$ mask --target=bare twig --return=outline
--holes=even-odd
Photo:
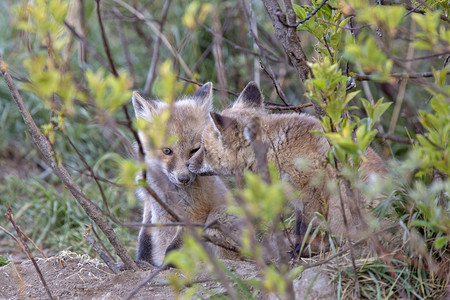
[[[343,219],[344,226],[346,230],[346,234],[348,241],[350,254],[351,258],[352,266],[355,278],[355,285],[356,295],[358,299],[361,299],[360,288],[355,261],[355,256],[353,247],[352,242],[352,238],[350,235],[350,229],[346,214],[346,209],[344,204],[343,197],[340,187],[338,186],[339,195],[341,212]],[[353,215],[353,220],[354,220],[358,217]],[[337,168],[337,162],[336,164],[336,170]],[[352,202],[354,201],[349,201]]]
[[[205,234],[202,236],[204,240],[222,248],[236,253],[240,253],[240,250],[238,246],[232,244],[227,242],[226,240],[222,240],[216,237],[209,235]]]
[[[254,23],[248,10],[246,2],[247,1],[241,0],[241,5],[246,19],[249,27],[250,35],[252,36],[253,42],[255,46],[255,50],[259,49],[260,54],[259,56],[260,60],[259,61],[259,65],[264,71],[272,81],[279,96],[283,103],[287,106],[289,105],[287,98],[282,89],[272,69],[267,62],[267,69],[262,62],[262,58],[266,58],[268,56],[264,52],[265,50],[260,43],[256,32],[257,28]],[[260,74],[255,72],[255,74],[259,74],[257,76]]]
[[[139,284],[126,298],[126,300],[129,300],[133,298],[139,291],[141,289],[149,282],[154,278],[162,271],[166,269],[167,265],[163,264],[162,265],[158,267],[155,271],[151,273],[149,277],[148,277]]]
[[[279,97],[282,101],[284,105],[289,106],[289,104],[286,96],[279,83],[275,77],[270,65],[268,65],[269,71],[266,68],[262,62],[261,60],[260,62],[260,66],[261,68],[267,75],[272,81],[276,91]]]
[[[196,241],[198,243],[202,246],[214,270],[214,274],[217,275],[221,283],[227,292],[229,297],[234,300],[238,300],[239,299],[236,293],[235,289],[233,289],[229,279],[227,277],[224,273],[220,268],[217,262],[217,259],[211,251],[211,249],[205,245],[205,244],[201,238],[198,234],[193,228],[188,228],[191,230],[189,230],[191,235]]]
[[[19,228],[21,232],[26,239],[31,242],[31,243],[41,254],[44,258],[48,258],[48,257],[36,244],[31,238],[26,235],[26,233]]]
[[[198,85],[199,86],[203,86],[201,85],[205,84],[197,81],[182,77],[183,76],[177,76],[177,78],[186,82],[187,82]],[[222,91],[234,96],[239,96],[239,93],[234,92],[229,90],[225,90],[218,88],[213,87],[213,90],[216,91]]]
[[[394,132],[400,113],[402,105],[405,96],[406,90],[406,86],[409,78],[405,78],[401,81],[400,85],[391,119],[388,131],[388,134],[392,135]],[[407,59],[411,59],[412,58],[414,54],[414,50],[413,43],[409,43],[409,44],[406,57]],[[413,37],[415,30],[415,22],[411,22],[410,28],[410,32],[412,38]],[[411,67],[412,61],[408,61],[405,66],[409,69]]]
[[[377,133],[376,137],[385,140],[390,140],[398,143],[407,144],[411,144],[411,145],[415,143],[415,140],[407,137],[404,137],[396,136],[392,134],[387,134]]]
[[[254,55],[260,57],[261,53],[256,52],[252,50],[245,48],[222,36],[222,40],[226,43],[230,45],[235,49],[243,52],[247,54]],[[273,54],[273,53],[269,55],[268,56],[267,52],[264,58],[273,62],[283,62],[278,58]],[[205,29],[207,31],[214,35],[214,36],[218,34],[213,31],[213,30],[205,25],[200,23],[199,25]]]
[[[296,24],[292,25],[287,25],[286,23],[286,26],[293,27],[297,27],[301,24],[302,24],[307,21],[317,13],[328,0],[323,0],[309,15],[302,20],[299,20]]]
[[[51,167],[53,171],[62,181],[72,194],[88,215],[99,227],[107,237],[113,246],[117,253],[124,263],[125,268],[136,270],[137,266],[121,243],[111,226],[104,217],[101,211],[84,193],[67,171],[63,164],[56,163],[55,159],[56,155],[53,150],[51,144],[47,138],[40,130],[35,123],[7,70],[8,70],[7,64],[3,60],[1,53],[0,55],[0,69],[11,94],[17,105],[36,146],[40,151],[46,164]]]
[[[133,17],[133,26],[137,34],[143,41],[143,43],[147,49],[147,51],[150,53],[148,54],[152,53],[152,47],[151,49],[152,42],[153,42],[151,38],[147,36],[147,35],[143,30],[140,25],[139,21],[142,21],[135,17]],[[133,0],[133,8],[136,9],[137,9],[138,4],[138,0]]]
[[[73,35],[80,41],[83,46],[90,54],[94,56],[95,59],[99,62],[105,67],[112,72],[107,60],[94,49],[85,38],[84,38],[77,32],[73,26],[66,21],[64,21],[65,26],[66,26]]]
[[[113,273],[118,274],[120,270],[119,271],[119,267],[116,264],[102,249],[96,242],[94,238],[88,233],[89,227],[83,234],[83,236],[89,243],[99,255]],[[89,226],[92,228],[92,225]]]
[[[34,266],[43,285],[49,298],[49,299],[53,299],[53,297],[49,288],[41,272],[37,263],[33,256],[33,255],[28,247],[28,246],[25,239],[22,234],[22,232],[17,224],[15,223],[13,213],[12,215],[11,207],[8,207],[6,214],[6,216],[11,223],[15,229],[20,240],[22,245],[22,247],[25,251],[25,253],[27,256],[31,261]]]
[[[298,106],[289,106],[285,107],[279,106],[267,106],[264,108],[271,110],[278,110],[282,111],[287,110],[299,110],[308,107],[313,106],[312,102]]]
[[[422,3],[419,3],[417,7],[413,7],[407,4],[406,3],[405,8],[411,12],[421,14],[423,15],[427,13],[426,12],[425,10],[419,10],[418,8],[422,5],[424,5],[426,1],[422,1]],[[441,14],[440,17],[441,20],[445,21],[450,23],[449,17],[444,14]],[[407,13],[405,16],[406,16],[409,14]],[[404,2],[407,3],[409,2]]]
[[[227,82],[223,52],[223,42],[221,33],[222,31],[222,25],[220,21],[220,18],[217,12],[214,9],[211,13],[211,18],[213,29],[215,33],[213,37],[213,55],[214,59],[216,76],[219,88],[223,91],[219,92],[220,100],[222,107],[226,107],[228,103],[227,95],[223,90],[225,90],[227,86]]]
[[[397,78],[416,79],[425,78],[429,78],[434,76],[432,72],[424,72],[422,73],[415,73],[411,74],[405,73],[394,73],[390,74],[390,77]],[[359,81],[367,81],[374,80],[376,76],[372,75],[368,75],[354,74],[352,77]],[[449,74],[450,72],[446,73]]]
[[[147,78],[144,87],[143,91],[146,95],[150,92],[153,85],[155,79],[156,67],[158,61],[162,39],[160,35],[158,35],[156,41],[154,45],[151,62],[148,72]],[[165,24],[168,12],[171,2],[171,0],[167,0],[169,1],[165,1],[162,12],[162,15],[159,27],[159,32],[163,33],[164,24]]]
[[[159,197],[153,189],[151,189],[147,183],[146,181],[145,184],[144,188],[155,200],[175,221],[182,221],[182,219]]]
[[[315,15],[315,19],[321,22],[335,27],[340,29],[353,31],[362,29],[368,27],[370,27],[370,25],[365,25],[357,27],[349,26],[350,27],[344,26],[346,27],[340,26],[337,24],[335,24],[320,18],[316,16]]]
[[[123,30],[123,23],[122,18],[118,18],[117,28],[124,52],[129,72],[132,79],[133,84],[133,88],[135,88],[136,82],[136,77],[135,77],[133,65],[131,60],[131,56],[129,51],[128,42]],[[116,13],[120,15],[120,12],[118,8],[116,3],[113,9]]]
[[[121,0],[112,0],[117,3],[129,11],[140,20],[145,22],[155,34],[161,38],[163,43],[170,52],[177,60],[180,64],[181,68],[183,69],[187,76],[192,78],[193,75],[189,68],[183,59],[178,52],[174,49],[170,43],[160,30],[159,31],[154,23],[147,18],[139,11],[127,3]]]
[[[90,226],[90,228],[93,232],[97,240],[102,248],[105,252],[111,259],[113,262],[117,262],[116,261],[108,249],[107,249],[102,240],[95,229],[94,226]]]
[[[14,235],[4,228],[5,227],[0,226],[0,230],[1,230],[11,237],[18,245],[22,250],[25,253],[26,252],[22,244]]]
[[[101,16],[100,4],[100,0],[95,0],[97,4],[96,9],[97,16],[100,27],[102,40],[105,51],[106,52],[108,61],[113,74],[117,77],[118,73],[114,64],[110,50],[109,44],[107,39]]]
[[[426,0],[423,0],[423,1],[419,3],[410,10],[404,15],[405,17],[416,11],[416,10],[426,2]]]
[[[91,176],[94,180],[97,186],[104,204],[108,217],[113,215],[110,212],[109,207],[104,191],[97,178],[93,170],[84,157],[79,151],[72,141],[68,136],[64,134],[65,137],[71,146],[75,151],[85,166],[88,170]]]
[[[332,260],[337,257],[338,257],[344,254],[350,250],[350,246],[346,246],[345,248],[341,250],[327,258],[323,260],[304,266],[304,269],[307,269],[316,267],[324,264]],[[399,226],[399,222],[395,224],[387,227],[380,230],[374,232],[370,235],[359,240],[353,243],[352,246],[355,247],[366,241],[373,236],[376,236],[386,231],[388,231],[395,228]]]

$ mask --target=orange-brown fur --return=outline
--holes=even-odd
[[[254,83],[250,83],[244,90],[234,104],[232,108],[224,110],[221,114],[211,114],[211,123],[204,129],[201,148],[188,162],[190,171],[199,174],[212,174],[229,175],[246,170],[257,171],[257,163],[251,143],[245,135],[246,128],[250,122],[256,118],[260,119],[261,129],[260,135],[262,142],[268,145],[267,160],[274,163],[278,170],[282,179],[289,181],[294,188],[301,191],[301,197],[293,201],[297,216],[296,232],[299,236],[303,233],[317,211],[326,217],[333,233],[340,234],[345,232],[341,210],[339,192],[330,193],[326,186],[327,180],[336,181],[335,169],[325,163],[326,155],[330,147],[326,139],[320,135],[309,132],[313,130],[322,130],[322,126],[316,118],[306,114],[269,114],[264,110],[262,95],[259,89]],[[374,172],[379,173],[384,167],[382,161],[373,150],[369,149],[363,167],[367,176]],[[346,208],[346,215],[350,217],[348,193],[345,186],[339,186]],[[298,159],[307,159],[309,167],[300,169],[296,163]],[[312,246],[316,252],[320,246],[317,241],[312,241]],[[300,236],[296,243],[301,243]]]
[[[198,177],[187,169],[186,162],[200,146],[202,131],[207,122],[208,114],[211,108],[212,94],[212,85],[208,82],[191,97],[176,101],[171,107],[164,102],[145,99],[136,92],[133,96],[133,103],[137,117],[145,120],[150,125],[145,129],[139,131],[139,136],[144,146],[147,169],[146,174],[148,184],[165,203],[183,220],[191,222],[202,223],[213,221],[210,216],[218,217],[222,223],[229,223],[233,217],[225,214],[227,188],[219,177]],[[142,260],[158,265],[162,263],[167,252],[180,246],[184,227],[143,227],[140,232],[137,259]],[[143,223],[164,224],[172,222],[172,218],[150,195],[145,189],[139,187],[137,194],[144,202]],[[170,118],[165,125],[166,137],[176,137],[176,141],[171,144],[166,143],[161,149],[155,149],[150,146],[149,133],[145,130],[162,130],[153,126],[152,120],[170,108]],[[216,248],[218,254],[226,258],[235,258],[234,254]],[[209,230],[209,234],[218,234],[213,230]]]

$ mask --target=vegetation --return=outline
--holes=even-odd
[[[325,161],[339,172],[339,183],[350,186],[356,198],[362,196],[371,203],[373,218],[364,219],[368,229],[349,247],[341,246],[331,237],[332,251],[311,260],[299,260],[293,265],[284,260],[268,265],[263,256],[268,250],[261,241],[267,233],[291,232],[293,227],[286,184],[272,170],[270,180],[255,174],[244,174],[244,185],[232,177],[233,195],[240,205],[231,200],[229,210],[246,218],[247,224],[241,242],[243,254],[260,267],[260,277],[250,280],[239,278],[205,251],[200,231],[191,230],[181,250],[170,253],[167,261],[178,267],[183,274],[169,279],[176,291],[188,286],[185,296],[194,295],[202,286],[193,283],[201,262],[219,274],[223,284],[234,283],[227,291],[227,297],[252,299],[262,294],[275,294],[288,299],[292,294],[292,281],[308,268],[327,263],[333,274],[338,298],[443,298],[449,286],[450,208],[450,89],[447,78],[450,54],[449,5],[446,1],[432,0],[412,2],[343,0],[284,1],[285,5],[276,12],[277,1],[139,1],[23,0],[1,2],[0,33],[1,72],[12,76],[32,117],[51,145],[53,163],[67,169],[82,192],[103,211],[105,217],[132,256],[136,250],[137,226],[123,226],[140,220],[141,204],[134,199],[135,177],[142,169],[142,164],[135,157],[136,129],[143,125],[132,118],[131,91],[139,89],[152,98],[160,98],[170,103],[181,95],[193,93],[197,85],[211,80],[217,88],[215,108],[219,110],[229,105],[248,82],[253,79],[260,84],[269,109],[280,110],[313,102],[314,109],[304,110],[321,118],[323,133],[332,147]],[[25,233],[45,251],[53,254],[64,249],[96,255],[82,236],[91,223],[99,234],[102,230],[74,199],[73,188],[52,172],[52,167],[37,149],[7,86],[0,83],[0,226],[11,229],[4,215],[9,206]],[[390,175],[367,184],[361,178],[359,167],[371,145],[388,165]],[[163,116],[151,139],[156,146],[167,138],[163,129],[168,116]],[[11,238],[8,244],[0,244],[0,254],[11,252],[15,243]],[[311,235],[321,235],[319,231],[309,227]],[[330,189],[336,191],[336,183],[329,183]],[[1,255],[0,266],[7,263]]]

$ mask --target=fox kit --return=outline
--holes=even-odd
[[[247,170],[256,171],[258,166],[254,151],[248,138],[248,126],[257,118],[260,123],[260,140],[268,145],[267,154],[267,160],[274,163],[283,179],[289,181],[293,188],[301,191],[301,197],[292,202],[296,212],[296,250],[298,251],[309,223],[317,211],[327,218],[333,233],[344,234],[344,226],[340,209],[339,197],[328,192],[326,185],[326,180],[314,180],[318,174],[322,174],[330,180],[334,180],[336,176],[330,166],[325,166],[324,161],[330,147],[325,137],[309,132],[313,130],[323,130],[317,118],[304,114],[269,114],[264,110],[262,93],[254,82],[250,82],[242,92],[231,108],[224,110],[222,114],[210,113],[211,121],[203,132],[201,148],[188,161],[190,171],[200,175],[230,175]],[[366,157],[370,162],[363,167],[368,171],[380,172],[384,167],[381,160],[370,148]],[[300,170],[296,165],[297,158],[306,158],[309,163],[309,168]],[[318,252],[321,247],[318,240],[312,240],[310,244],[312,252]]]
[[[191,222],[207,223],[218,218],[225,223],[229,221],[225,213],[225,208],[227,189],[219,177],[198,177],[189,171],[186,162],[200,147],[202,131],[208,120],[208,114],[212,106],[212,83],[205,83],[193,96],[175,101],[171,108],[167,103],[159,101],[146,99],[135,91],[132,101],[137,119],[141,118],[149,123],[148,130],[160,130],[152,126],[152,119],[170,109],[170,116],[165,129],[168,136],[176,136],[175,142],[159,149],[152,149],[147,133],[142,129],[138,133],[144,147],[146,168],[146,179],[149,185],[156,193],[178,216]],[[180,246],[183,231],[182,227],[169,227],[142,227],[139,234],[137,260],[146,261],[155,265],[161,265],[167,252]],[[137,195],[144,203],[143,224],[165,224],[171,222],[171,217],[154,199],[144,188],[138,188]],[[220,255],[224,258],[236,258],[231,253],[218,249]],[[210,230],[209,234],[216,234],[214,230]]]

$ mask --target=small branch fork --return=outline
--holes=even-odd
[[[123,262],[125,268],[130,269],[137,270],[138,268],[136,264],[129,255],[125,248],[121,243],[114,231],[103,215],[101,209],[90,200],[70,175],[63,164],[58,164],[55,160],[56,155],[50,142],[37,126],[28,110],[11,77],[8,72],[8,67],[0,53],[0,70],[10,92],[16,103],[35,144],[40,151],[45,163],[52,168],[53,172],[59,177],[91,219],[96,223],[106,236]]]
[[[95,239],[90,235],[88,231],[94,227],[91,224],[89,228],[83,233],[83,237],[88,241],[88,243],[92,245],[92,246],[102,259],[113,273],[118,274],[120,270],[119,266],[114,262],[108,254],[104,252],[102,248],[98,245]]]

